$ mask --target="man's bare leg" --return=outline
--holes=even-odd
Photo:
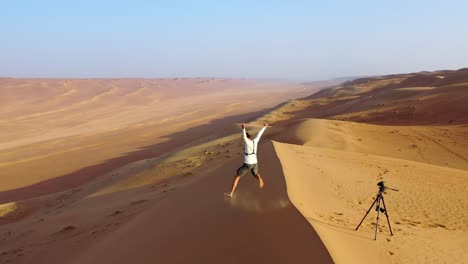
[[[259,187],[261,190],[264,186],[264,182],[260,174],[258,174],[254,176],[259,182]]]
[[[230,193],[225,193],[225,195],[232,198],[235,190],[236,190],[238,183],[240,179],[240,176],[238,175],[236,175],[233,181],[232,188]]]

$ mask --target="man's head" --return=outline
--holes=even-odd
[[[252,139],[251,135],[247,132],[246,131],[246,135],[248,139],[252,140]]]

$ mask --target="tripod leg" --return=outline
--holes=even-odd
[[[378,196],[377,209],[377,216],[376,220],[375,235],[374,240],[377,240],[378,226],[379,219],[380,209],[381,208],[380,203],[382,196]]]
[[[355,230],[359,230],[358,229],[368,214],[373,207],[374,205],[377,201],[378,197],[376,197],[376,198],[373,202],[369,209],[366,213],[365,215],[359,224],[355,229]]]
[[[383,206],[385,210],[385,213],[387,220],[391,236],[392,235],[393,235],[392,229],[391,226],[389,219],[388,213],[387,212],[387,208],[385,204],[383,196],[382,195],[382,200]]]

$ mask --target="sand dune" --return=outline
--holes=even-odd
[[[0,113],[1,124],[6,128],[0,139],[0,148],[12,147],[79,134],[102,132],[113,128],[117,129],[125,126],[143,121],[160,118],[175,113],[182,113],[186,111],[181,105],[195,107],[205,104],[207,109],[211,107],[203,100],[208,100],[219,108],[225,102],[237,102],[249,95],[255,97],[265,92],[265,101],[259,101],[255,105],[243,104],[244,112],[253,111],[270,106],[285,100],[287,89],[292,93],[291,98],[307,94],[312,91],[306,87],[305,91],[299,92],[300,85],[296,87],[286,84],[259,83],[251,81],[228,80],[216,79],[208,83],[202,83],[198,80],[189,79],[173,81],[169,80],[127,79],[68,80],[52,79],[37,80],[21,79],[10,79],[0,83],[0,102],[2,106]],[[136,93],[143,93],[142,96],[135,97]]]
[[[289,196],[294,204],[309,221],[324,242],[336,263],[357,263],[366,263],[374,261],[381,263],[464,263],[468,256],[464,249],[467,242],[468,223],[463,216],[467,206],[466,201],[467,171],[447,168],[380,156],[321,148],[278,144],[274,145],[280,158],[287,181]],[[395,236],[390,236],[387,222],[383,214],[379,225],[378,241],[374,241],[374,226],[376,214],[375,210],[371,210],[359,231],[354,230],[364,216],[378,191],[376,183],[384,179],[388,185],[398,188],[399,192],[389,192],[384,197],[393,230]]]
[[[4,106],[0,110],[2,130],[0,144],[1,188],[0,201],[9,203],[2,205],[0,223],[0,262],[29,263],[50,263],[52,255],[55,262],[66,263],[78,260],[79,264],[99,259],[105,262],[129,261],[112,253],[118,245],[108,246],[114,240],[111,235],[124,236],[121,253],[130,251],[128,241],[141,238],[135,245],[145,245],[125,255],[131,259],[151,263],[166,251],[165,263],[179,263],[178,258],[192,255],[194,263],[218,262],[222,259],[236,262],[240,260],[248,261],[252,256],[252,251],[239,253],[248,232],[262,254],[256,254],[260,258],[282,263],[287,259],[303,259],[312,253],[325,262],[331,260],[322,243],[293,206],[288,202],[278,160],[272,161],[278,180],[271,182],[272,190],[255,203],[270,214],[260,215],[254,210],[247,210],[242,199],[231,205],[238,210],[233,216],[233,210],[223,198],[222,194],[226,178],[218,175],[231,174],[241,147],[238,141],[238,122],[254,118],[282,101],[309,94],[323,84],[305,85],[243,80],[200,79],[148,80],[117,79],[113,80],[48,80],[2,79],[0,97]],[[247,233],[240,233],[235,230],[225,233],[201,229],[192,219],[199,215],[189,201],[194,201],[193,193],[206,193],[197,198],[212,222],[208,227],[218,224],[219,230],[227,230],[238,221]],[[171,232],[173,244],[167,244],[167,236],[160,237],[158,251],[140,235],[142,231],[153,242],[163,224],[186,221],[183,233]],[[174,255],[172,250],[163,250],[162,245],[176,250],[181,235],[200,229],[205,235],[197,234],[186,240],[186,254]],[[297,246],[270,256],[271,248],[279,247],[284,239]],[[209,174],[210,185],[202,184],[191,188],[193,180]],[[196,243],[203,246],[214,248],[213,254],[189,248]],[[273,233],[281,239],[264,244]],[[242,224],[251,221],[265,222],[262,226]],[[277,232],[284,225],[295,227]],[[271,159],[275,158],[274,152],[270,151]],[[125,233],[126,227],[133,231]],[[164,207],[153,207],[159,203]],[[155,216],[161,223],[155,223]],[[101,256],[95,256],[96,249]],[[263,100],[250,100],[259,97]]]
[[[466,196],[468,182],[467,161],[463,159],[425,137],[419,143],[423,148],[408,144],[414,142],[411,137],[420,137],[420,134],[404,133],[406,127],[384,127],[339,121],[317,120],[306,120],[295,129],[291,129],[292,136],[301,140],[298,145],[275,144],[287,180],[289,197],[317,231],[329,250],[336,263],[348,263],[348,259],[354,259],[356,263],[366,263],[373,259],[381,263],[438,263],[446,261],[453,263],[462,263],[468,256],[460,246],[466,244],[468,222],[463,217],[463,211],[467,209]],[[393,225],[395,236],[390,237],[385,218],[381,222],[382,231],[379,242],[374,244],[372,230],[376,214],[372,210],[360,232],[353,231],[370,205],[377,192],[376,182],[383,180],[401,190],[397,193],[389,192],[386,200]],[[446,168],[446,163],[437,166],[432,164],[442,163],[437,157],[445,159],[459,169]],[[403,132],[404,136],[398,135],[386,136],[389,130]],[[402,144],[407,146],[406,151],[397,151]]]
[[[441,166],[450,167],[464,170],[468,170],[468,154],[467,126],[390,126],[366,124],[345,121],[316,119],[306,119],[288,128],[288,133],[278,136],[277,139],[283,141],[305,146],[319,147],[385,156],[420,162]]]
[[[431,74],[452,80],[445,83],[432,83],[428,86],[422,86],[421,82],[412,87],[400,84],[411,78],[419,77],[421,75],[413,74],[360,79],[335,87],[323,90],[302,100],[310,106],[300,111],[296,110],[295,117],[318,118],[334,119],[379,124],[412,125],[436,125],[459,124],[463,125],[468,123],[468,107],[465,103],[468,99],[466,91],[468,88],[468,84],[464,78],[466,74],[466,69],[446,72],[442,75],[438,72]]]
[[[467,209],[468,163],[468,117],[466,70],[413,74],[361,79],[336,87],[324,90],[294,103],[289,103],[258,119],[258,122],[280,120],[275,148],[282,164],[291,200],[319,234],[336,263],[465,263],[468,257],[465,249],[468,245],[468,220],[464,213]],[[354,230],[370,206],[378,190],[376,183],[383,180],[401,191],[397,192],[388,191],[385,197],[391,222],[395,235],[391,237],[385,217],[381,216],[378,241],[373,240],[376,212],[372,209],[358,232]]]
[[[466,69],[455,71],[422,72],[359,79],[312,94],[317,87],[245,80],[201,79],[146,80],[142,79],[46,80],[1,79],[0,99],[6,105],[0,109],[0,124],[5,132],[0,137],[1,201],[6,202],[0,208],[0,263],[49,263],[53,260],[62,263],[182,263],[251,263],[255,262],[282,263],[464,263],[467,259],[467,232],[468,120]],[[239,122],[248,122],[249,131],[256,132],[265,121],[271,123],[260,146],[259,159],[266,186],[260,192],[253,177],[244,177],[233,200],[223,197],[242,158],[242,143],[239,139]],[[372,202],[377,190],[376,182],[383,181],[400,192],[389,191],[384,195],[394,235],[390,237],[386,217],[381,218],[377,242],[373,240],[375,213],[373,209],[358,231],[354,230]],[[289,100],[298,96],[306,96],[301,99]]]
[[[225,199],[222,194],[239,163],[238,154],[241,150],[237,134],[173,153],[162,159],[141,160],[128,165],[75,189],[22,202],[25,214],[20,221],[10,218],[8,224],[0,226],[0,231],[3,235],[0,246],[4,250],[1,259],[22,263],[49,263],[52,254],[55,261],[63,263],[126,263],[134,261],[140,263],[152,263],[156,260],[166,263],[178,263],[189,260],[193,263],[218,263],[259,262],[266,261],[274,263],[313,261],[321,263],[332,263],[329,254],[313,230],[308,227],[306,221],[291,204],[287,196],[283,175],[272,144],[266,141],[260,146],[263,150],[260,157],[264,163],[262,170],[268,178],[269,188],[260,192],[252,177],[247,177],[241,184],[238,195],[233,200]],[[232,152],[233,157],[225,155]]]
[[[309,85],[281,83],[262,81],[223,79],[194,79],[0,79],[0,128],[2,132],[0,136],[0,201],[6,202],[15,199],[23,199],[71,188],[118,167],[136,160],[157,156],[167,151],[160,147],[167,143],[173,147],[181,147],[196,138],[210,136],[209,128],[199,130],[197,135],[187,135],[179,142],[171,138],[173,132],[186,130],[188,134],[190,128],[198,127],[231,116],[231,121],[236,122],[242,119],[240,115],[267,109],[285,100],[305,95],[318,89],[320,83]],[[90,166],[97,166],[105,162],[107,169],[79,171]],[[74,175],[72,180],[50,180],[70,177]],[[12,192],[5,192],[15,190],[16,196],[8,198]],[[213,125],[211,129],[218,130],[221,125]],[[253,103],[250,98],[263,98]]]

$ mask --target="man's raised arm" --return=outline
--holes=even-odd
[[[241,123],[242,132],[244,141],[247,142],[247,138],[248,140],[246,133],[245,127],[245,123],[243,123],[242,125]]]
[[[263,127],[257,134],[254,140],[258,141],[261,137],[263,134],[265,130],[268,125],[268,123],[265,123]]]

